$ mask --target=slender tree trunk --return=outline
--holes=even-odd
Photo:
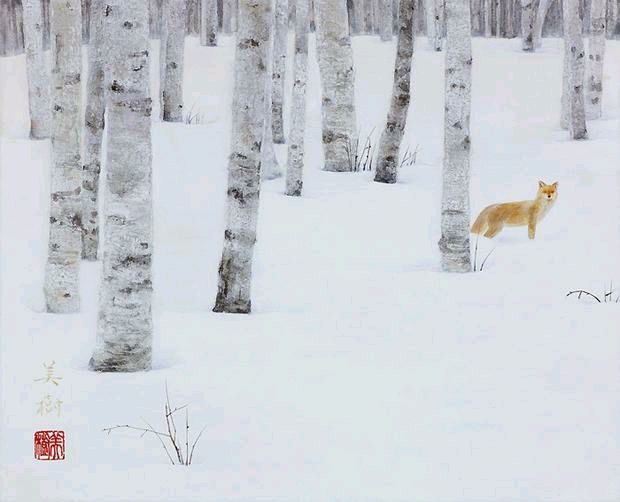
[[[286,194],[290,196],[301,196],[303,185],[304,145],[306,105],[307,67],[308,57],[308,34],[309,22],[308,18],[309,0],[296,0],[294,67],[290,140],[288,148],[286,180]]]
[[[542,31],[545,19],[551,3],[551,0],[540,0],[538,6],[535,16],[534,25],[534,47],[540,47],[541,43],[542,35]]]
[[[214,312],[247,313],[251,312],[251,287],[252,259],[256,233],[260,188],[260,148],[264,127],[266,91],[267,69],[272,14],[269,0],[239,0],[239,23],[235,59],[235,77],[233,95],[232,142],[229,160],[227,226],[224,236],[224,246],[219,269],[219,280]]]
[[[496,38],[500,38],[501,36],[501,0],[495,0],[495,34]]]
[[[285,142],[283,120],[284,96],[284,88],[286,72],[287,51],[288,43],[288,0],[276,0],[275,17],[275,27],[273,51],[272,92],[271,96],[272,106],[272,118],[273,140],[276,143],[281,144]]]
[[[272,116],[273,118],[272,103],[272,89],[274,69],[273,51],[274,41],[270,38],[275,35],[271,30],[268,51],[266,60],[267,64],[266,73],[268,77],[265,82],[266,87],[265,94],[265,115],[263,125],[263,135],[261,145],[261,174],[263,179],[270,180],[275,179],[282,176],[282,172],[278,163],[274,147]],[[274,26],[274,16],[272,12],[270,15],[270,26]]]
[[[372,34],[373,30],[372,0],[362,0],[363,4],[364,34]],[[311,10],[312,15],[313,10]]]
[[[380,13],[381,12],[380,5],[381,0],[372,0],[372,34],[380,34],[380,28],[381,24]]]
[[[90,43],[88,49],[88,78],[87,83],[84,140],[85,151],[82,178],[82,203],[83,217],[82,258],[88,260],[97,260],[97,255],[99,239],[98,205],[99,178],[101,167],[101,153],[104,125],[105,100],[104,81],[104,46],[105,42],[104,27],[105,10],[106,6],[105,0],[93,0],[90,33]]]
[[[413,31],[415,15],[414,16],[415,0],[400,0],[400,23],[395,64],[393,87],[390,107],[387,118],[386,126],[380,138],[376,172],[374,180],[378,182],[389,183],[396,183],[400,157],[400,148],[405,127],[410,100],[411,76],[411,69],[414,47],[414,35]]]
[[[159,38],[161,34],[162,26],[162,0],[149,0],[149,15],[150,37],[153,38]]]
[[[103,271],[100,289],[97,340],[94,352],[89,364],[90,369],[96,371],[127,372],[150,370],[152,360],[152,289],[151,274],[152,252],[152,198],[151,101],[149,87],[149,30],[147,0],[106,0],[106,15],[105,27],[108,43],[106,54],[105,78],[107,93],[106,111],[108,131],[104,215],[105,213]]]
[[[586,113],[586,118],[590,120],[600,118],[602,111],[602,100],[603,68],[605,49],[605,32],[606,28],[605,7],[605,0],[592,0],[591,7],[590,21],[591,25],[590,39],[588,53],[586,80],[586,97],[585,101]]]
[[[80,198],[81,186],[80,135],[81,81],[81,6],[79,0],[52,0],[51,7],[52,51],[52,161],[49,247],[45,277],[45,295],[48,312],[61,313],[78,312],[80,307],[79,282],[81,241],[82,232]]]
[[[484,0],[485,25],[484,26],[484,36],[488,38],[492,36],[491,24],[492,14],[492,5],[495,0]]]
[[[237,22],[238,0],[223,0],[223,26],[222,31],[227,34],[235,32],[237,28]]]
[[[388,41],[392,39],[392,0],[380,0],[380,15],[381,41]]]
[[[354,90],[355,75],[351,43],[347,28],[346,10],[343,0],[320,0],[316,3],[317,35],[317,50],[322,90],[322,137],[325,161],[324,169],[328,171],[352,171],[347,152],[353,143],[356,128],[356,120]]]
[[[30,119],[31,123],[30,134],[30,139],[42,139],[50,137],[51,129],[51,114],[49,74],[43,52],[43,25],[41,0],[24,0],[23,8],[25,53],[26,51],[29,103]]]
[[[202,46],[217,46],[217,16],[217,0],[201,0],[201,21],[200,42]]]
[[[563,0],[564,26],[564,67],[562,103],[562,127],[569,127],[571,139],[587,139],[587,132],[585,119],[584,86],[585,64],[585,53],[581,29],[577,0]]]
[[[522,15],[521,19],[522,23],[522,34],[523,38],[522,47],[522,51],[534,51],[534,32],[535,16],[537,4],[537,0],[521,0],[522,10]]]
[[[160,90],[161,120],[168,122],[183,122],[183,67],[186,21],[186,12],[187,0],[164,0],[162,7],[162,27],[160,57]]]
[[[447,0],[447,41],[445,71],[444,155],[443,174],[443,187],[441,211],[441,237],[439,244],[441,255],[442,270],[449,272],[467,272],[471,271],[469,228],[470,215],[469,192],[470,160],[470,130],[471,76],[472,63],[470,17],[468,0]]]
[[[483,34],[482,21],[482,0],[472,0],[471,4],[472,12],[472,21],[471,19],[472,27],[472,34],[479,35]]]

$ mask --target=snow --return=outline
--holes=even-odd
[[[186,42],[185,106],[201,110],[205,120],[197,125],[153,123],[155,226],[154,286],[155,368],[147,374],[96,374],[86,369],[94,345],[99,264],[83,263],[81,315],[44,314],[42,287],[48,228],[49,142],[29,140],[24,56],[0,59],[1,202],[1,367],[0,498],[3,502],[70,501],[402,501],[502,501],[587,502],[620,500],[620,352],[618,304],[566,297],[567,291],[582,288],[601,296],[612,280],[620,284],[619,68],[620,42],[607,41],[602,119],[588,123],[589,141],[572,142],[559,126],[562,40],[545,39],[542,51],[521,53],[519,40],[473,39],[471,220],[489,203],[533,198],[539,180],[559,183],[557,203],[529,241],[526,228],[507,228],[493,240],[479,240],[478,262],[494,249],[481,273],[440,274],[438,250],[443,107],[443,54],[430,51],[425,40],[417,39],[413,74],[413,95],[404,145],[421,145],[417,165],[403,169],[397,185],[374,184],[370,173],[328,173],[321,171],[319,80],[313,38],[310,48],[304,197],[286,198],[283,179],[264,183],[254,264],[253,312],[250,316],[212,314],[223,237],[234,40],[223,35],[217,48],[200,47],[193,37]],[[368,37],[354,38],[359,129],[363,137],[374,128],[377,139],[389,104],[395,44]],[[192,439],[206,425],[190,467],[171,466],[157,438],[122,429],[107,435],[101,429],[118,424],[143,425],[142,417],[162,431],[166,381],[174,407],[188,403]],[[67,459],[63,462],[34,461],[32,439],[35,430],[55,428],[67,432]],[[47,392],[63,400],[61,417],[36,415],[37,404]],[[43,362],[55,360],[59,386],[33,381],[44,375]],[[152,96],[156,96],[157,64],[152,64]],[[276,146],[284,165],[287,147]],[[159,61],[155,43],[152,62]]]

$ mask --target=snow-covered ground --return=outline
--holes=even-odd
[[[399,501],[620,501],[620,305],[566,297],[568,290],[583,288],[600,295],[612,280],[620,285],[620,138],[619,133],[620,43],[607,42],[603,119],[588,123],[590,140],[573,143],[559,127],[562,41],[545,39],[543,49],[533,54],[520,52],[520,40],[473,40],[471,219],[489,203],[533,198],[539,181],[559,181],[559,199],[530,242],[525,228],[505,229],[495,240],[480,239],[479,260],[495,247],[482,272],[463,275],[440,274],[438,253],[443,104],[443,54],[430,51],[424,38],[416,41],[412,101],[404,144],[420,148],[417,164],[403,170],[396,185],[375,184],[370,174],[321,172],[319,81],[314,47],[311,43],[306,165],[303,198],[284,197],[282,179],[263,184],[254,269],[253,312],[250,316],[212,314],[223,235],[233,53],[233,39],[222,37],[218,48],[202,48],[192,37],[187,40],[185,102],[204,116],[201,125],[160,124],[156,102],[153,128],[155,223],[154,292],[155,370],[142,374],[95,374],[85,368],[94,345],[99,264],[83,264],[81,315],[51,315],[43,312],[42,284],[47,235],[49,142],[29,142],[24,57],[0,59],[1,189],[1,498],[2,502],[64,501]],[[366,37],[354,39],[359,127],[363,136],[383,126],[391,89],[395,44]],[[190,467],[170,466],[158,439],[124,429],[104,434],[102,428],[119,424],[143,425],[141,417],[163,430],[164,385],[167,380],[173,405],[189,404],[191,435],[207,425]],[[33,460],[33,431],[60,427],[67,432],[67,458],[63,463]],[[62,400],[61,417],[37,415],[37,404],[46,393]],[[59,386],[32,381],[44,375],[42,363],[55,360]],[[156,96],[157,64],[152,65],[152,94]],[[287,147],[277,147],[284,166]]]

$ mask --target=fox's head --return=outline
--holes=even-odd
[[[555,201],[557,196],[557,192],[558,182],[553,182],[555,183],[547,185],[543,181],[539,181],[539,186],[538,190],[537,197],[541,198],[547,201]]]

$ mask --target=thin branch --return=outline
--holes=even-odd
[[[166,453],[172,464],[172,465],[176,465],[174,463],[174,461],[163,441],[159,435],[156,437],[158,437]],[[152,430],[152,427],[145,419],[141,417],[141,418]],[[167,438],[168,436],[171,440],[171,438],[168,434]]]
[[[478,248],[479,234],[477,234],[475,246],[474,259],[474,264],[473,271],[475,272],[477,268],[477,254]]]
[[[591,293],[587,291],[583,290],[575,290],[567,293],[567,297],[573,294],[577,294],[578,292],[578,298],[580,298],[582,294],[585,294],[590,296],[594,298],[597,302],[601,303],[601,301],[598,297]]]
[[[492,253],[495,249],[495,247],[491,249],[491,250],[487,255],[481,264],[480,269],[480,271],[482,271],[487,260]]]
[[[189,463],[190,465],[193,457],[193,455],[194,449],[200,438],[207,426],[205,425],[197,437],[192,446],[190,455],[189,459]]]
[[[188,415],[188,411],[186,407],[186,460],[189,460],[189,449],[188,442],[189,428]],[[186,464],[189,465],[189,464],[190,463]]]
[[[170,412],[169,391],[168,393],[167,379],[165,385],[166,398],[165,409],[165,417],[168,431],[173,445],[180,463],[183,463],[182,453],[178,446],[176,441],[177,433],[176,427],[174,422],[174,418]]]
[[[141,431],[143,431],[143,433],[150,432],[160,436],[170,437],[169,436],[168,434],[155,431],[152,427],[149,429],[147,429],[139,427],[127,425],[116,425],[116,426],[105,428],[101,430],[105,432],[111,433],[112,430],[120,428],[126,428]]]

